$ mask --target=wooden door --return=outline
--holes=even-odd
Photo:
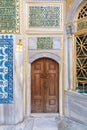
[[[50,113],[55,113],[59,111],[59,67],[58,63],[51,59],[44,58],[42,59],[36,60],[36,61],[32,63],[31,72],[31,111],[35,113],[47,113],[52,112]]]

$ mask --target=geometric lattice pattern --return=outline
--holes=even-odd
[[[78,20],[79,22],[77,24],[77,30],[79,31],[80,30],[87,29],[87,2],[81,9],[78,15]],[[83,19],[84,18],[86,19]],[[81,19],[81,20],[80,21],[80,19]]]
[[[56,6],[46,6],[42,5],[44,6],[29,6],[29,27],[60,27],[61,25],[61,6],[60,5]]]
[[[87,16],[87,2],[81,9],[78,15],[78,19],[86,18]]]
[[[20,13],[19,12],[20,4],[19,0],[0,0],[0,33],[20,33],[20,19],[19,15]]]
[[[0,102],[1,104],[6,103],[12,103],[13,99],[13,40],[12,36],[8,37],[10,36],[3,36],[1,37],[0,38]]]
[[[87,88],[87,34],[86,34],[76,37],[76,68],[77,82],[81,85],[82,83],[82,87],[84,84],[85,88],[83,89],[87,89],[86,86]]]
[[[37,40],[37,49],[52,49],[53,47],[53,38],[49,37],[38,37]]]
[[[79,31],[80,30],[87,29],[87,6],[87,2],[81,9],[78,15],[78,19],[79,21],[77,24],[77,30]],[[86,18],[86,19],[84,19],[82,18]],[[80,20],[81,18],[82,20],[83,21]]]

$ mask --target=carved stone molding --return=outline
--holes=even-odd
[[[75,25],[74,24],[70,24],[66,26],[66,33],[69,35],[73,35],[71,34],[75,33]]]
[[[66,0],[64,0],[23,0],[26,2],[62,2]]]
[[[84,4],[82,3],[86,1],[84,0],[75,0],[68,14],[66,22],[68,23],[69,22],[76,20],[76,15],[79,8],[81,4]]]
[[[68,14],[69,11],[72,5],[75,0],[66,0],[66,13]]]

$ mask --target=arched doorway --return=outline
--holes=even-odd
[[[31,112],[34,113],[55,113],[59,112],[59,64],[55,61],[51,59],[47,58],[43,58],[39,59],[35,61],[31,64]]]

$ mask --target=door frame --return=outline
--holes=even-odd
[[[27,108],[24,109],[27,109],[27,114],[28,116],[37,115],[42,115],[40,114],[48,115],[49,113],[35,113],[36,114],[32,113],[31,112],[31,66],[32,62],[33,62],[38,59],[43,58],[49,58],[55,61],[59,64],[59,113],[55,113],[61,115],[62,117],[63,113],[63,108],[64,110],[63,105],[63,99],[62,99],[64,95],[63,96],[64,92],[64,91],[62,83],[62,64],[61,60],[62,62],[61,57],[58,56],[54,54],[50,53],[39,53],[35,55],[33,55],[33,56],[29,58],[28,73],[28,82],[29,80],[28,84],[27,91],[26,97],[27,95],[27,102],[26,100],[27,105],[26,103]],[[51,114],[49,115],[53,114],[56,115],[54,113],[50,113]]]
[[[31,111],[32,111],[32,113],[39,113],[40,112],[40,113],[58,113],[59,112],[59,63],[56,62],[55,60],[49,58],[40,58],[40,59],[34,61],[34,62],[32,62],[32,64],[31,64]],[[38,100],[40,101],[41,105],[40,105],[40,109],[39,110],[37,108],[38,107],[38,103],[37,102]],[[40,68],[38,69],[38,68],[35,68],[38,64],[39,62]],[[51,83],[54,84],[54,87],[52,88],[52,90],[49,88],[52,87]],[[50,103],[52,100],[55,102],[53,104],[50,104]],[[40,91],[40,93],[38,93],[38,95],[37,95],[37,90]],[[51,64],[54,68],[50,68],[51,67]],[[34,85],[37,83],[39,86]],[[39,89],[34,89],[35,87]],[[35,84],[33,83],[35,81],[36,83]],[[38,77],[37,74],[40,76]],[[39,78],[37,79],[37,77]],[[35,79],[37,79],[36,81]],[[52,81],[51,79],[53,79]],[[40,80],[41,82],[39,82]],[[45,87],[45,85],[47,86]],[[40,86],[42,86],[41,88]],[[50,73],[48,74],[48,73]],[[32,75],[33,74],[33,76]],[[52,82],[50,83],[50,82]],[[47,83],[45,84],[45,83]],[[52,91],[52,90],[54,90]],[[37,99],[37,98],[39,98]],[[33,100],[35,100],[33,101]],[[34,103],[36,103],[34,104]],[[49,75],[49,76],[48,76]],[[35,78],[36,77],[36,78]],[[51,80],[51,81],[50,80]],[[49,86],[49,87],[48,87]],[[48,87],[48,88],[47,87]],[[35,94],[36,93],[36,94]],[[36,105],[35,105],[36,104]],[[40,111],[41,111],[41,112]]]

